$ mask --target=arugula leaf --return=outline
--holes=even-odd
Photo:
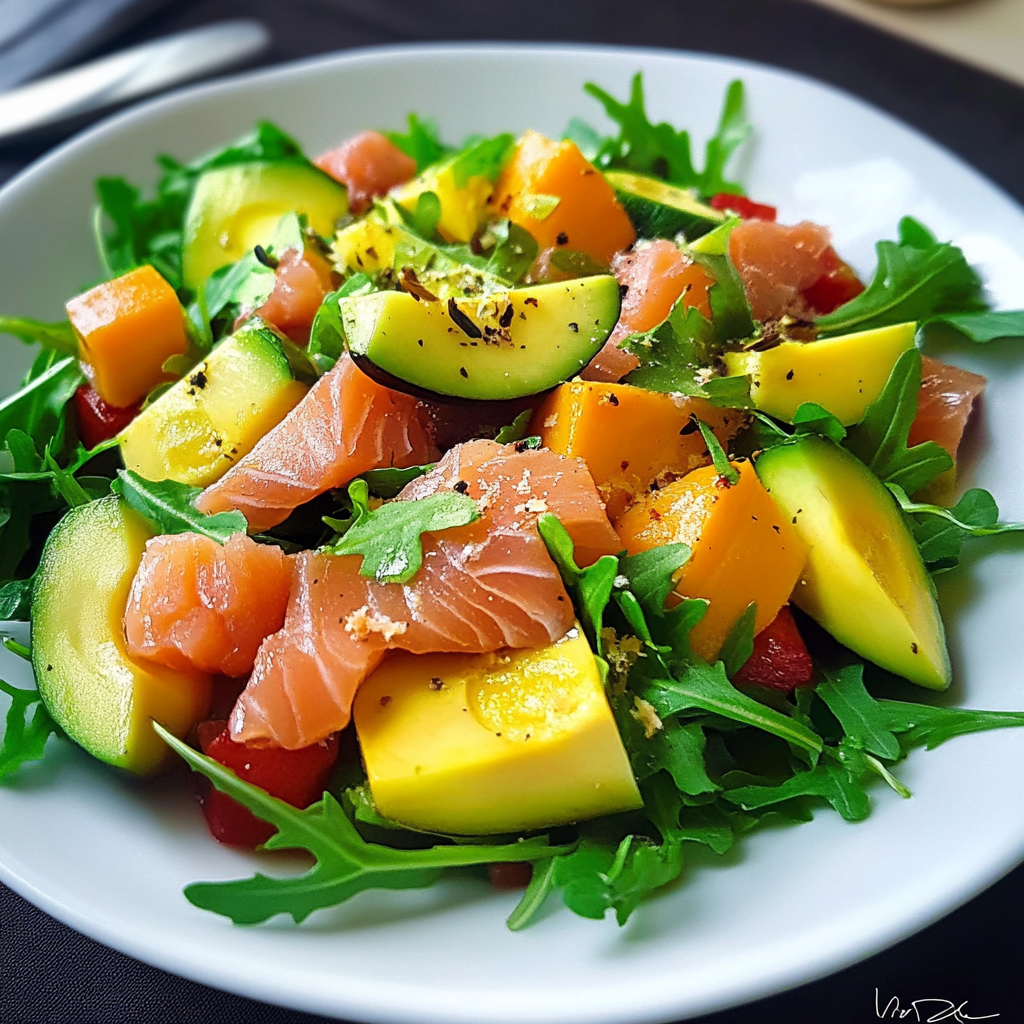
[[[985,309],[981,280],[967,262],[961,249],[949,243],[939,243],[922,224],[906,216],[900,223],[898,242],[883,240],[876,244],[878,264],[874,277],[866,290],[831,313],[816,319],[815,325],[821,336],[831,336],[911,321],[918,321],[948,313],[971,313]]]
[[[185,888],[185,897],[196,906],[228,917],[237,924],[256,924],[283,912],[299,923],[316,910],[338,905],[359,892],[375,888],[388,889],[421,888],[434,883],[446,868],[510,861],[534,861],[561,853],[566,847],[551,847],[544,836],[501,845],[438,845],[423,849],[396,849],[364,841],[335,798],[327,792],[319,802],[301,811],[237,777],[233,772],[183,743],[154,721],[153,728],[175,752],[219,789],[279,830],[264,846],[268,849],[304,849],[314,855],[317,864],[299,877],[273,878],[258,874],[251,878],[230,882],[195,883]]]
[[[729,238],[733,229],[741,220],[736,217],[731,217],[710,233],[691,243],[685,248],[689,256],[707,271],[713,282],[708,294],[711,311],[711,319],[717,341],[722,344],[751,337],[755,331],[755,324],[744,284],[729,255]]]
[[[740,476],[739,472],[731,463],[722,446],[715,435],[711,427],[694,415],[693,418],[701,433],[712,459],[717,475],[730,486],[734,486],[739,483]]]
[[[953,330],[968,340],[977,343],[986,343],[997,340],[1005,339],[1024,340],[1024,310],[1016,311],[988,311],[968,313],[938,315],[929,318],[923,326],[926,331],[935,324]]]
[[[921,382],[922,357],[918,349],[909,349],[897,361],[881,394],[867,409],[860,423],[850,428],[844,446],[865,463],[883,483],[899,485],[907,494],[916,492],[941,473],[953,467],[954,459],[935,442],[928,441],[908,449],[907,444],[910,429],[917,412],[917,400]]]
[[[533,414],[533,409],[526,409],[517,415],[512,423],[501,428],[495,436],[494,440],[501,444],[509,444],[520,440],[524,438]]]
[[[365,481],[369,493],[385,499],[391,499],[397,496],[407,483],[424,475],[436,467],[436,463],[402,468],[388,467],[371,470],[361,475],[360,479]]]
[[[864,820],[870,812],[869,799],[863,784],[856,773],[833,757],[829,756],[814,768],[799,772],[780,784],[756,785],[744,785],[725,789],[721,798],[746,810],[754,810],[799,797],[815,796],[826,799],[845,820],[853,822]],[[729,786],[730,774],[723,781]],[[831,754],[832,748],[826,748],[826,753]]]
[[[741,669],[753,653],[754,643],[754,631],[757,609],[756,602],[751,602],[733,625],[726,637],[718,656],[722,662],[727,676],[731,678]]]
[[[991,536],[1005,533],[1024,532],[1024,523],[998,523],[999,510],[994,498],[988,491],[978,488],[969,489],[952,508],[912,501],[900,486],[888,483],[889,488],[909,518],[914,536],[926,566],[930,572],[934,573],[950,569],[958,564],[962,545],[967,538]]]
[[[47,322],[21,317],[0,316],[0,334],[9,334],[28,344],[39,344],[45,349],[49,349],[78,357],[78,340],[69,321]]]
[[[27,579],[11,580],[0,587],[0,620],[11,621],[28,621],[34,580],[34,576]]]
[[[415,161],[417,175],[425,169],[439,160],[450,151],[440,140],[436,123],[429,119],[422,119],[414,113],[410,113],[407,118],[408,132],[384,131],[383,134],[396,146]]]
[[[665,603],[674,588],[674,574],[690,559],[691,551],[688,545],[681,543],[673,543],[652,548],[634,555],[619,556],[620,573],[628,579],[630,589],[637,598],[646,614],[652,616],[661,616],[665,610]]]
[[[243,513],[235,511],[207,515],[195,508],[194,501],[203,489],[168,480],[155,482],[144,479],[133,471],[121,469],[111,488],[133,509],[153,524],[157,534],[176,534],[186,532],[197,532],[222,543],[235,533],[245,533],[249,527]]]
[[[47,711],[38,690],[17,688],[0,679],[0,690],[13,700],[7,712],[3,742],[0,746],[0,780],[11,774],[26,762],[41,760],[44,755],[46,742],[51,734],[62,735],[61,731]],[[29,710],[33,704],[37,705],[30,719]]]
[[[574,561],[574,544],[566,529],[557,517],[550,513],[544,513],[537,519],[537,529],[562,577],[564,584],[572,599],[581,625],[593,650],[603,657],[605,640],[602,636],[603,617],[612,593],[619,570],[618,558],[610,555],[601,556],[593,565],[581,570]]]
[[[642,173],[652,174],[685,188],[694,188],[703,196],[724,192],[744,194],[741,184],[724,179],[725,169],[731,156],[752,130],[744,115],[744,91],[742,81],[736,80],[728,86],[717,130],[707,144],[704,171],[697,171],[692,160],[690,135],[687,131],[677,130],[667,123],[652,124],[646,113],[642,74],[638,72],[632,80],[629,100],[623,104],[592,82],[584,86],[585,91],[601,103],[608,117],[620,126],[617,138],[604,140],[595,154],[595,162],[602,167],[623,167]],[[585,140],[592,145],[594,137],[588,130]],[[580,125],[575,125],[574,132],[580,134]]]
[[[423,558],[422,534],[466,525],[478,519],[480,514],[475,501],[465,495],[453,492],[437,493],[413,500],[389,502],[372,511],[367,506],[367,483],[358,479],[348,488],[355,515],[342,536],[323,550],[335,555],[362,554],[361,575],[374,578],[381,583],[408,583],[421,568]]]
[[[498,277],[503,281],[511,285],[518,284],[536,260],[539,249],[538,243],[526,229],[505,219],[493,223],[489,226],[488,233],[495,241],[494,247],[482,269]]]
[[[941,707],[884,699],[879,699],[878,703],[886,717],[886,725],[890,731],[897,734],[903,751],[923,746],[930,750],[955,737],[981,731],[1024,726],[1024,712],[974,710],[956,707]]]
[[[17,427],[41,446],[55,434],[62,410],[84,379],[76,356],[59,356],[51,351],[44,351],[34,366],[29,380],[17,391],[0,402],[0,437],[6,438],[11,430]]]
[[[696,373],[712,362],[717,343],[713,326],[695,306],[685,306],[680,300],[673,307],[667,319],[650,331],[628,336],[618,346],[634,355],[640,360],[641,366],[626,376],[626,382],[652,391],[675,392],[692,395],[702,395],[702,389],[695,379]]]
[[[672,661],[672,677],[644,680],[639,689],[639,695],[653,705],[662,719],[693,709],[704,710],[775,735],[797,746],[816,753],[822,750],[822,739],[804,725],[789,716],[764,705],[736,689],[729,681],[721,661],[711,666],[697,658],[689,662]]]
[[[470,178],[480,176],[495,181],[515,149],[515,137],[509,133],[502,133],[491,138],[468,140],[462,151],[453,159],[452,170],[455,186],[459,189],[465,188]]]
[[[901,755],[899,743],[887,723],[887,717],[877,701],[868,693],[863,682],[863,664],[855,663],[839,668],[817,666],[823,677],[814,690],[837,718],[848,740],[856,747],[890,760],[897,760]]]
[[[792,420],[795,434],[801,434],[812,433],[827,437],[836,444],[841,444],[847,435],[847,430],[836,416],[823,407],[816,403],[804,402],[797,409]]]
[[[346,297],[367,294],[375,289],[371,277],[361,273],[352,275],[335,291],[325,297],[313,321],[307,351],[310,359],[320,373],[324,374],[333,368],[345,349],[344,329],[338,300]]]
[[[642,780],[661,770],[667,771],[679,793],[695,796],[715,792],[721,789],[707,774],[704,756],[706,739],[702,725],[697,722],[682,723],[670,718],[663,722],[663,727],[646,740],[634,745],[632,758],[638,780]]]

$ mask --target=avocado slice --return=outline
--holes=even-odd
[[[45,545],[36,578],[31,606],[32,662],[41,696],[49,713],[71,739],[100,760],[143,776],[163,768],[171,752],[150,727],[153,718],[181,738],[208,713],[212,690],[210,678],[131,660],[126,653],[123,622],[130,587],[152,531],[144,519],[113,495],[72,509],[51,533]]]
[[[816,403],[832,413],[846,426],[860,422],[868,406],[880,396],[899,357],[914,346],[917,323],[909,322],[810,342],[787,341],[763,351],[728,352],[723,357],[729,375],[748,375],[752,400],[756,408],[779,419],[791,422],[800,405],[806,402]]]
[[[390,291],[343,299],[339,303],[346,341],[353,358],[367,374],[398,390],[480,400],[503,400],[539,393],[578,373],[601,348],[617,321],[620,305],[619,283],[609,274],[493,292],[478,298],[455,299]]]
[[[928,689],[946,690],[952,678],[943,625],[932,585],[916,545],[891,494],[860,460],[825,438],[809,434],[799,440],[769,449],[756,462],[757,475],[807,546],[809,552],[804,572],[791,599],[845,646],[882,667]]]
[[[307,162],[280,162],[259,161],[207,170],[197,180],[185,218],[182,248],[182,274],[184,285],[195,290],[217,269],[238,260],[258,244],[265,244],[273,236],[281,217],[288,213],[305,214],[311,228],[323,237],[331,237],[339,220],[348,213],[347,189],[327,174]]]
[[[632,221],[638,236],[642,238],[672,238],[681,232],[688,241],[702,236],[724,222],[727,215],[699,201],[691,191],[667,183],[657,178],[622,170],[605,171],[605,177],[615,191],[616,197]]]
[[[364,681],[355,698],[353,716],[375,804],[383,815],[421,829],[460,834],[490,834],[547,827],[640,808],[642,801],[600,678],[595,658],[581,629],[576,627],[554,645],[534,650],[511,650],[495,655],[396,654]]]
[[[206,486],[216,480],[244,455],[302,399],[316,375],[303,352],[269,328],[259,317],[253,317],[233,335],[220,342],[207,358],[142,411],[119,435],[124,466],[149,480],[173,480],[195,486]]]

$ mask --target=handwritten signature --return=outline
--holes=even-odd
[[[971,1015],[966,1011],[967,1001],[956,1004],[951,1000],[939,998],[923,998],[913,1000],[909,1005],[904,1007],[897,996],[892,996],[885,1005],[881,1007],[879,990],[875,988],[875,1002],[876,1016],[880,1019],[909,1020],[926,1024],[939,1024],[939,1022],[955,1022],[959,1024],[969,1021],[992,1019],[1000,1016],[1000,1014]]]

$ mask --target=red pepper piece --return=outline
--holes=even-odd
[[[830,245],[822,254],[821,261],[826,269],[825,273],[801,293],[805,301],[818,316],[826,315],[852,299],[865,290],[865,286],[860,280],[854,270],[840,258]]]
[[[79,437],[86,448],[91,448],[115,436],[131,422],[140,411],[141,403],[123,408],[113,406],[104,401],[91,385],[83,384],[74,393],[73,402],[78,428]]]
[[[205,754],[236,773],[239,777],[264,789],[271,794],[299,808],[307,807],[321,797],[338,758],[339,744],[336,735],[323,743],[296,750],[276,748],[257,748],[232,740],[224,720],[202,722],[198,728],[200,746]],[[215,838],[223,844],[253,848],[265,843],[276,830],[274,826],[259,819],[243,806],[207,784],[201,788],[200,800],[209,829]]]
[[[784,606],[773,621],[754,638],[754,649],[750,657],[734,677],[733,682],[763,686],[787,692],[801,686],[810,685],[813,675],[813,663],[788,606]]]
[[[777,209],[772,206],[755,202],[744,196],[726,193],[718,193],[711,198],[709,205],[716,210],[731,211],[735,213],[742,219],[751,219],[775,221],[777,216]]]

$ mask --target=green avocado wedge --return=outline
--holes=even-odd
[[[154,718],[177,736],[184,736],[208,711],[211,695],[211,678],[132,660],[127,654],[123,621],[130,588],[152,530],[144,519],[113,495],[73,508],[50,534],[43,551],[31,600],[32,661],[40,694],[49,713],[70,738],[99,760],[140,775],[151,775],[171,760],[170,751],[150,726]]]
[[[756,462],[757,475],[808,547],[807,564],[791,599],[845,646],[883,668],[932,690],[946,690],[952,678],[944,631],[933,588],[916,545],[891,494],[860,460],[824,437],[810,436],[769,449]]]
[[[577,374],[598,352],[616,324],[620,307],[619,285],[612,275],[601,275],[489,293],[481,298],[443,299],[392,291],[342,299],[339,304],[347,346],[356,363],[370,376],[398,390],[472,400],[504,400],[540,393]]]

